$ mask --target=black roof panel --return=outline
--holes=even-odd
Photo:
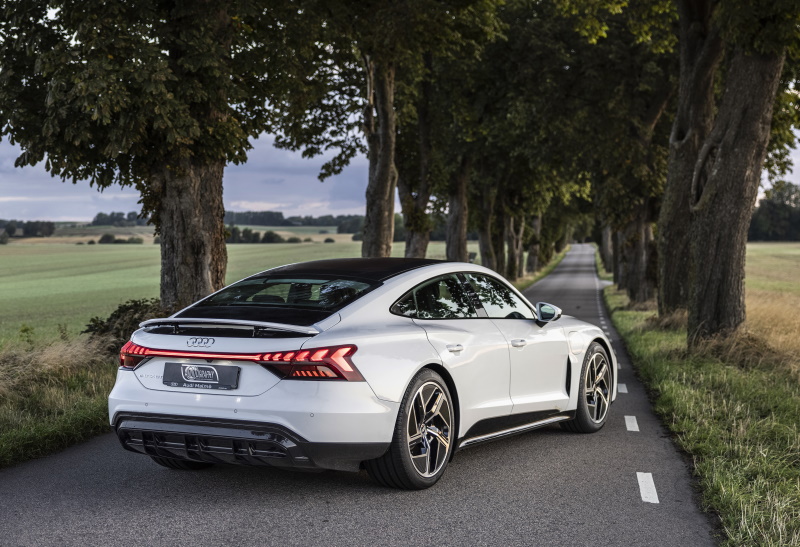
[[[405,272],[425,266],[445,262],[440,260],[409,258],[344,258],[304,262],[280,267],[269,270],[268,275],[279,274],[313,274],[340,275],[360,278],[373,281],[382,281]]]

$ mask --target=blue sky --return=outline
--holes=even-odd
[[[358,157],[339,175],[319,183],[317,176],[326,156],[309,159],[302,158],[300,154],[274,148],[271,136],[265,136],[254,141],[247,164],[227,166],[224,177],[224,202],[226,210],[238,211],[253,210],[267,210],[282,211],[285,215],[364,214],[367,179],[367,162],[365,157]],[[14,161],[20,152],[4,140],[0,145],[0,218],[25,220],[90,221],[98,212],[123,211],[139,211],[138,194],[133,188],[110,187],[101,193],[86,182],[64,183],[48,174],[42,166],[15,168]]]
[[[364,214],[365,204],[364,194],[367,181],[367,162],[365,156],[357,157],[341,174],[320,183],[317,176],[326,156],[306,160],[298,153],[274,148],[270,135],[254,141],[247,164],[227,166],[224,177],[224,202],[226,210],[236,211],[257,210],[281,211],[286,215]],[[101,193],[84,182],[73,185],[51,177],[41,165],[35,167],[15,168],[14,162],[19,150],[4,141],[0,143],[0,218],[26,220],[89,221],[99,212],[123,211],[139,211],[138,193],[130,188],[112,187]],[[786,178],[796,184],[800,183],[800,168]],[[800,164],[800,153],[796,149],[792,155],[795,165]]]

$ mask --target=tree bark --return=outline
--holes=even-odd
[[[481,219],[479,223],[479,249],[481,257],[481,265],[490,269],[497,271],[497,257],[495,253],[492,234],[494,225],[494,209],[496,198],[496,188],[483,185],[481,188]]]
[[[409,173],[398,177],[398,190],[404,218],[404,224],[406,236],[405,258],[424,258],[430,241],[431,225],[428,214],[428,208],[432,192],[430,176],[431,136],[430,104],[432,92],[432,86],[429,77],[425,77],[420,86],[421,93],[417,106],[417,134],[418,160],[417,165],[418,171],[413,175]],[[430,69],[432,63],[430,54],[425,54],[425,60],[426,68]]]
[[[539,254],[541,231],[541,215],[535,215],[531,221],[531,227],[533,232],[530,239],[526,267],[527,265],[527,271],[534,274],[538,271],[539,265]]]
[[[622,262],[624,273],[624,287],[631,302],[645,302],[654,296],[655,287],[652,281],[652,277],[648,275],[649,250],[653,235],[648,216],[648,206],[646,202],[638,207],[634,218],[622,232]]]
[[[495,264],[494,271],[501,275],[505,275],[506,269],[505,231],[506,224],[505,220],[504,207],[502,196],[498,196],[498,198],[495,202],[495,209],[491,234],[491,244],[494,250]]]
[[[612,232],[612,249],[613,271],[613,282],[619,286],[620,286],[620,282],[621,262],[620,258],[621,254],[620,233],[616,230]]]
[[[508,249],[507,262],[504,274],[509,281],[515,281],[518,277],[518,249],[515,226],[519,221],[512,216],[506,215],[504,219],[504,234]]]
[[[670,137],[667,181],[663,197],[658,224],[658,242],[659,278],[658,301],[659,313],[663,315],[688,305],[690,257],[688,252],[690,237],[690,188],[695,161],[702,145],[712,126],[714,111],[714,83],[718,65],[723,53],[722,41],[717,31],[712,28],[713,1],[709,0],[698,1],[680,0],[678,4],[679,13],[680,81],[678,93],[678,106]]]
[[[612,240],[612,231],[610,226],[606,225],[601,228],[600,235],[600,239],[598,247],[603,269],[607,272],[613,271]]]
[[[471,166],[471,160],[465,154],[458,169],[451,178],[450,193],[448,203],[448,212],[446,238],[446,258],[451,261],[468,262],[467,235],[468,213],[467,188]]]
[[[391,255],[394,226],[394,199],[397,180],[397,173],[395,165],[396,119],[394,108],[395,68],[391,63],[375,62],[367,57],[368,103],[365,108],[364,122],[367,139],[369,168],[369,178],[366,193],[366,211],[363,232],[362,257],[387,257]]]
[[[187,160],[179,163],[181,169],[175,173],[166,167],[153,176],[161,194],[158,210],[159,233],[161,238],[161,280],[160,295],[162,308],[169,313],[173,313],[224,287],[227,259],[225,236],[222,180],[225,163],[221,161],[203,164]]]
[[[751,54],[735,49],[726,76],[725,91],[711,132],[706,139],[695,162],[690,194],[692,215],[690,252],[691,258],[688,335],[691,346],[701,339],[737,329],[745,321],[744,272],[747,232],[755,203],[763,164],[769,139],[773,107],[784,62],[784,54]]]

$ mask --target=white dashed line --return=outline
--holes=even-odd
[[[626,427],[628,431],[639,432],[639,428],[637,420],[635,416],[624,416]]]
[[[628,390],[626,384],[622,383],[619,383],[618,386],[618,392],[621,393],[628,393]]]
[[[652,474],[650,473],[637,472],[637,478],[639,485],[642,501],[649,503],[659,503],[657,492],[653,480]]]

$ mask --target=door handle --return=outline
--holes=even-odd
[[[448,344],[449,345],[446,345],[447,350],[448,350],[453,353],[457,353],[463,351],[464,347],[460,344]]]
[[[514,347],[522,347],[526,345],[527,341],[524,339],[513,339],[515,340],[511,340],[511,346]]]

